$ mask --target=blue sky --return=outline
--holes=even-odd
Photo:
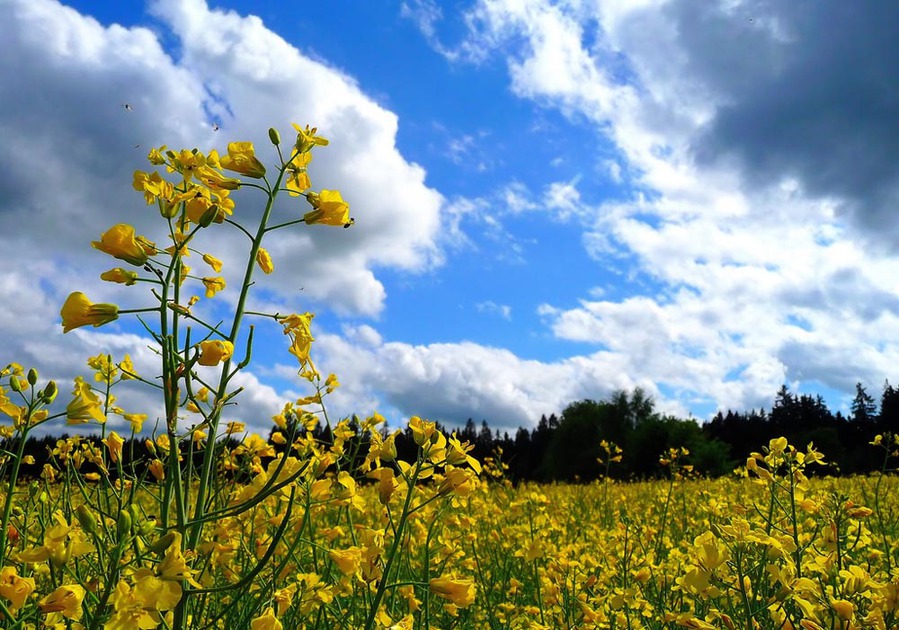
[[[332,414],[383,412],[395,425],[414,413],[456,425],[469,417],[512,431],[581,398],[602,398],[617,389],[645,388],[663,411],[703,419],[718,409],[769,408],[781,383],[803,393],[822,393],[834,409],[845,408],[859,380],[876,396],[899,362],[894,210],[899,193],[895,69],[899,48],[886,27],[899,16],[893,3],[702,2],[691,0],[552,2],[497,0],[309,3],[184,1],[114,2],[3,0],[0,17],[13,28],[0,51],[9,62],[1,72],[0,137],[9,149],[0,158],[8,176],[0,183],[0,237],[9,255],[0,294],[9,311],[0,317],[0,341],[9,356],[63,382],[84,371],[83,358],[100,351],[131,352],[144,372],[153,372],[153,358],[133,321],[62,335],[55,314],[68,292],[79,288],[96,300],[133,306],[136,293],[95,279],[109,264],[88,243],[121,220],[153,230],[141,200],[130,188],[132,170],[146,167],[145,148],[160,145],[223,149],[228,141],[252,139],[264,156],[266,128],[311,123],[331,140],[310,168],[314,188],[340,188],[358,222],[350,231],[311,229],[271,241],[276,273],[259,281],[258,307],[316,312],[316,361],[344,384],[331,400]],[[282,403],[302,393],[279,329],[261,330],[238,416],[261,429]],[[130,404],[152,408],[153,402],[138,390],[122,392]]]

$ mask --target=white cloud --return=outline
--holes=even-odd
[[[415,345],[387,341],[378,345],[353,343],[354,331],[346,331],[348,336],[320,335],[316,341],[322,362],[338,375],[342,386],[328,399],[332,415],[381,411],[396,426],[413,414],[454,425],[461,425],[469,418],[486,419],[492,428],[513,432],[520,426],[533,426],[543,414],[560,413],[570,402],[586,398],[600,399],[619,389],[628,390],[641,386],[658,399],[658,390],[649,381],[633,381],[626,374],[619,356],[605,352],[553,362],[524,360],[507,350],[470,343]],[[684,407],[662,403],[661,410],[685,413]]]
[[[511,307],[508,305],[498,304],[489,300],[488,301],[480,302],[475,305],[476,310],[481,313],[494,314],[506,320],[511,320]]]
[[[266,131],[271,125],[279,128],[286,143],[290,143],[290,122],[316,124],[332,145],[318,150],[310,169],[314,188],[340,189],[350,204],[358,229],[343,230],[303,225],[269,235],[265,244],[274,257],[276,271],[270,278],[257,273],[256,305],[278,303],[282,310],[307,310],[311,303],[339,312],[373,317],[382,310],[387,293],[371,269],[389,267],[418,273],[442,262],[438,240],[444,198],[426,185],[424,168],[405,160],[396,147],[397,117],[363,93],[352,78],[307,56],[267,28],[258,18],[212,9],[202,0],[152,2],[162,36],[148,29],[104,25],[52,0],[12,0],[0,3],[0,16],[8,34],[0,39],[0,83],[7,87],[0,96],[0,132],[6,148],[0,157],[0,242],[7,262],[0,286],[2,344],[8,359],[39,366],[60,379],[86,372],[83,359],[111,347],[137,355],[147,342],[121,332],[117,323],[103,329],[103,336],[80,332],[62,336],[58,312],[68,292],[81,289],[95,302],[114,302],[124,308],[152,306],[153,298],[139,288],[99,282],[99,272],[119,264],[89,246],[110,225],[126,221],[160,244],[166,241],[163,221],[131,188],[132,171],[151,168],[144,157],[151,146],[224,148],[227,141],[252,140],[261,159],[271,165],[276,158]],[[234,302],[245,262],[246,238],[220,225],[196,239],[195,246],[223,258],[229,289],[215,301],[223,307]],[[245,374],[246,383],[254,385],[234,411],[245,419],[269,417],[278,394]],[[238,190],[236,216],[247,228],[260,215],[260,195]],[[273,221],[289,221],[310,209],[302,197],[279,200]],[[176,57],[161,45],[160,37],[175,36]],[[190,264],[202,274],[210,273],[197,256]],[[201,302],[196,312],[219,316]]]
[[[770,404],[771,395],[783,381],[813,380],[850,393],[857,379],[876,386],[895,369],[897,348],[893,341],[899,322],[899,283],[893,280],[896,256],[874,246],[848,222],[838,199],[819,192],[828,188],[812,178],[819,191],[814,197],[793,173],[763,181],[746,177],[745,160],[696,160],[698,142],[727,107],[744,105],[727,100],[735,93],[748,94],[747,83],[776,70],[777,59],[758,46],[756,59],[745,53],[746,38],[770,38],[771,50],[783,43],[788,29],[774,16],[755,26],[762,34],[746,33],[747,19],[740,11],[728,13],[719,3],[655,2],[546,3],[535,0],[478,0],[468,12],[469,35],[458,47],[457,61],[473,50],[506,58],[512,92],[521,97],[589,121],[612,142],[619,155],[601,160],[613,180],[624,180],[634,191],[633,198],[584,207],[573,184],[555,183],[544,192],[546,205],[564,210],[577,208],[585,225],[584,244],[600,266],[618,268],[626,258],[649,283],[627,285],[624,298],[600,300],[597,294],[577,305],[544,305],[539,311],[557,337],[600,345],[604,352],[581,359],[591,363],[613,357],[623,373],[667,386],[681,402],[708,396],[721,407],[745,408]],[[804,330],[791,324],[797,317],[807,322]],[[751,139],[751,128],[739,132]],[[809,44],[792,38],[792,45]]]

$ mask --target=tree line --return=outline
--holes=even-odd
[[[837,475],[869,473],[882,467],[884,455],[869,444],[876,434],[899,434],[899,390],[886,382],[878,404],[859,382],[849,415],[830,411],[821,396],[792,394],[785,384],[777,393],[771,410],[718,412],[710,421],[700,424],[694,419],[683,419],[657,412],[652,397],[639,387],[631,392],[619,391],[600,401],[587,399],[571,403],[559,415],[542,416],[533,429],[519,428],[514,435],[492,430],[485,419],[478,425],[471,418],[455,434],[473,446],[471,454],[482,462],[491,457],[505,469],[505,476],[515,482],[591,481],[604,475],[621,480],[650,478],[665,474],[659,458],[671,448],[685,448],[690,452],[684,459],[699,475],[716,476],[728,474],[773,438],[784,436],[796,447],[804,449],[810,442],[826,456],[827,465],[820,472]],[[30,438],[26,440],[22,475],[38,477],[60,441],[69,436]],[[143,467],[152,457],[143,438],[126,441],[122,453],[124,470]],[[356,434],[344,447],[361,462],[368,450],[368,435],[359,429],[359,421],[354,417],[349,424]],[[414,460],[417,448],[408,427],[395,438],[399,459]],[[186,440],[181,448],[187,468],[200,453]],[[603,442],[621,449],[620,460],[605,465],[610,456],[601,446]],[[312,435],[326,444],[330,439],[329,428],[320,424]],[[210,447],[232,450],[239,442],[232,437]],[[10,439],[0,442],[0,452],[15,452],[17,445]],[[100,448],[99,436],[80,438]],[[97,470],[89,461],[84,463],[86,473]],[[272,444],[275,452],[284,452],[286,445]],[[446,434],[453,432],[438,424]]]

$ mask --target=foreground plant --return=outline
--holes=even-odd
[[[94,379],[77,378],[66,410],[51,415],[49,406],[58,394],[55,382],[38,387],[38,372],[12,364],[0,375],[0,410],[14,420],[2,430],[6,449],[0,453],[0,471],[6,480],[0,536],[0,617],[4,628],[155,628],[282,627],[281,619],[311,619],[320,627],[377,627],[395,623],[386,607],[404,587],[426,599],[431,592],[461,608],[473,603],[474,585],[429,567],[416,576],[408,577],[411,526],[428,517],[436,528],[434,507],[471,490],[480,465],[467,454],[471,446],[448,439],[426,420],[410,420],[419,452],[414,462],[398,461],[393,436],[381,431],[382,418],[374,415],[359,426],[346,420],[331,425],[322,402],[339,384],[333,373],[323,378],[311,358],[313,314],[254,313],[246,308],[256,268],[271,274],[275,263],[262,245],[267,234],[302,224],[350,227],[349,207],[338,191],[312,192],[307,170],[313,148],[329,144],[315,129],[295,125],[296,139],[285,156],[277,130],[268,131],[279,160],[271,179],[250,142],[230,143],[226,154],[152,149],[148,160],[166,173],[136,171],[132,185],[165,221],[168,244],[160,247],[124,223],[109,227],[91,246],[125,264],[102,273],[102,280],[150,288],[151,304],[131,310],[92,302],[81,291],[70,294],[61,311],[64,333],[83,326],[101,326],[125,315],[137,314],[161,362],[159,375],[139,375],[127,354],[118,361],[103,353],[88,360]],[[298,372],[315,393],[287,405],[277,416],[269,442],[226,416],[243,391],[233,383],[252,358],[254,327],[244,325],[248,316],[279,323],[299,364]],[[64,417],[69,425],[92,424],[100,434],[96,440],[76,437],[58,441],[40,484],[18,485],[26,437],[38,425]],[[208,321],[199,305],[230,290],[220,272],[224,263],[205,247],[221,229],[236,230],[248,239],[247,261],[226,322]],[[126,420],[133,438],[140,434],[148,415],[116,405],[115,387],[127,380],[142,383],[161,398],[162,416],[142,452],[106,426],[110,415]],[[265,197],[261,217],[252,231],[233,218],[236,208],[230,192],[240,188],[256,189]],[[275,200],[282,193],[304,197],[310,208],[300,217],[275,222]],[[366,477],[378,482],[380,504],[374,509],[358,495],[357,481]],[[210,272],[196,274],[186,262],[195,253]],[[341,548],[337,533],[352,531],[352,546]],[[328,426],[323,436],[312,433],[321,422]],[[336,520],[325,509],[340,508]]]

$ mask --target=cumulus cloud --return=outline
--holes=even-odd
[[[899,312],[896,308],[895,256],[871,243],[896,240],[888,213],[896,204],[896,96],[892,79],[898,45],[888,31],[899,15],[899,9],[884,2],[869,10],[834,2],[811,3],[663,1],[579,3],[497,0],[478,0],[466,12],[469,30],[454,59],[480,61],[489,54],[506,60],[512,93],[593,125],[614,148],[615,156],[598,151],[598,160],[631,191],[630,197],[591,205],[578,202],[577,189],[562,182],[546,189],[546,201],[560,209],[578,207],[585,247],[601,268],[625,269],[634,282],[614,295],[602,289],[579,304],[544,304],[539,311],[556,337],[599,345],[604,352],[582,359],[589,362],[614,358],[627,374],[648,378],[683,402],[703,397],[718,406],[742,408],[770,404],[771,393],[783,382],[814,381],[850,394],[856,380],[877,384],[894,369]]]
[[[270,164],[276,159],[266,131],[275,125],[289,143],[291,122],[316,125],[332,144],[318,151],[310,168],[314,188],[341,189],[361,230],[337,230],[315,225],[272,234],[266,244],[276,263],[272,277],[257,277],[258,305],[268,301],[296,310],[314,305],[340,313],[375,317],[384,307],[386,292],[372,270],[376,266],[419,272],[442,262],[437,240],[443,197],[424,183],[425,170],[402,157],[396,146],[397,117],[363,93],[352,78],[309,57],[265,26],[258,18],[210,8],[204,0],[152,2],[153,28],[104,25],[54,0],[13,0],[0,3],[0,16],[8,34],[0,39],[0,83],[7,87],[0,98],[0,133],[5,143],[0,159],[0,238],[6,266],[0,285],[2,345],[10,360],[39,365],[49,362],[58,376],[84,372],[83,358],[109,346],[138,355],[147,341],[130,335],[120,321],[104,329],[105,337],[84,330],[63,337],[58,322],[59,307],[71,290],[83,290],[94,301],[138,307],[152,305],[152,298],[135,289],[98,281],[99,272],[117,264],[88,245],[113,223],[128,222],[157,243],[168,240],[155,207],[147,207],[131,187],[132,171],[151,168],[144,156],[154,146],[215,148],[224,153],[226,141],[254,140],[259,155]],[[229,288],[216,301],[232,304],[245,262],[237,253],[247,251],[243,234],[223,228],[195,245],[223,258]],[[276,394],[257,383],[239,411],[249,417],[270,417],[261,409],[273,403]],[[237,218],[251,224],[260,213],[260,195],[237,191]],[[309,209],[303,198],[285,198],[275,206],[275,221],[289,221]],[[198,312],[214,317],[220,312],[200,304]],[[191,264],[199,270],[205,267],[198,259]]]
[[[639,385],[663,403],[660,409],[673,413],[687,413],[684,407],[663,401],[656,386],[647,380],[636,381],[627,376],[621,357],[607,352],[550,362],[523,359],[508,350],[468,342],[419,345],[384,341],[367,326],[359,330],[347,329],[344,335],[321,335],[316,342],[323,362],[340,375],[342,386],[329,398],[329,408],[336,414],[381,412],[396,426],[413,414],[454,426],[463,425],[468,418],[488,420],[491,427],[513,433],[520,426],[533,426],[543,414],[559,413],[572,401],[586,398],[601,399],[618,390],[631,390]]]

